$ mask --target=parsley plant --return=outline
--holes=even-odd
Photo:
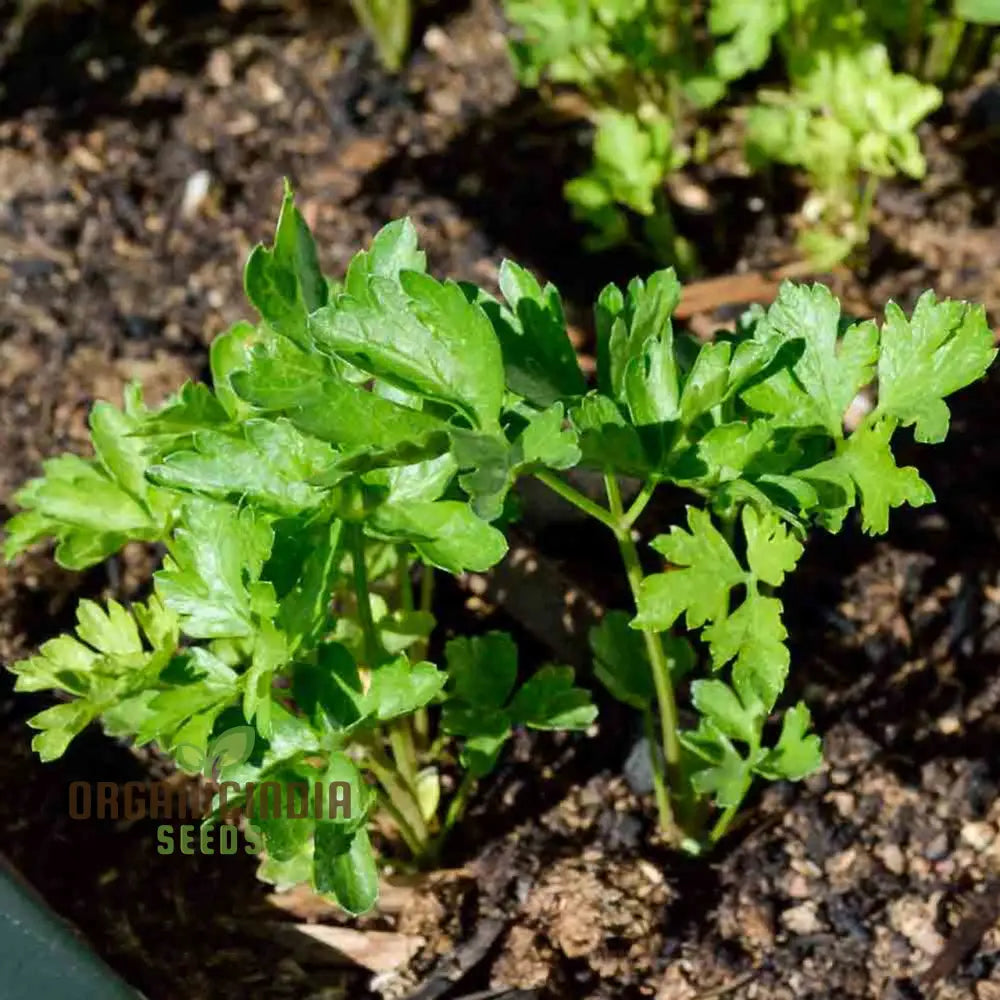
[[[650,734],[658,816],[670,841],[695,849],[718,840],[726,832],[755,777],[799,779],[820,764],[820,747],[805,704],[777,709],[790,666],[779,589],[798,561],[810,528],[838,531],[856,506],[865,532],[885,532],[891,508],[934,498],[915,468],[897,466],[890,447],[895,431],[912,426],[918,442],[942,441],[950,420],[945,397],[982,376],[996,354],[982,308],[922,295],[911,318],[890,303],[883,324],[847,321],[826,287],[785,284],[771,308],[750,310],[737,331],[703,343],[672,328],[681,288],[672,269],[602,292],[597,302],[598,386],[588,387],[570,343],[558,292],[509,261],[500,268],[501,300],[472,286],[432,278],[409,221],[390,222],[351,262],[342,283],[323,277],[311,235],[287,191],[273,246],[254,249],[244,279],[261,322],[237,324],[211,346],[212,387],[188,383],[160,409],[150,410],[132,386],[121,409],[99,402],[90,416],[95,458],[56,457],[15,496],[23,510],[7,523],[6,557],[53,537],[59,563],[77,569],[105,560],[129,540],[161,542],[167,553],[148,600],[131,608],[81,601],[76,634],[60,636],[14,667],[18,690],[55,690],[67,699],[31,719],[38,754],[50,761],[93,719],[110,733],[173,750],[195,772],[218,734],[248,722],[258,733],[250,759],[221,769],[226,781],[347,781],[356,807],[348,819],[261,819],[267,852],[260,875],[280,884],[309,880],[353,913],[373,905],[378,880],[368,832],[370,816],[391,825],[419,863],[434,863],[439,846],[515,727],[580,730],[594,721],[595,709],[567,666],[546,665],[519,685],[517,646],[505,633],[451,639],[439,664],[432,661],[432,573],[487,569],[504,557],[508,496],[519,477],[534,476],[614,533],[635,607],[609,613],[592,634],[596,676],[617,697],[641,711]],[[685,522],[649,542],[666,563],[650,573],[639,556],[637,522],[656,491],[668,485],[691,496]],[[879,404],[850,435],[841,420],[856,392],[877,378]],[[580,465],[603,473],[607,502],[594,502],[559,474]],[[639,481],[636,500],[624,506],[622,480]],[[446,803],[443,777],[462,774]]]
[[[529,86],[574,86],[584,98],[595,126],[592,165],[585,174],[568,182],[564,191],[576,217],[589,224],[592,250],[639,240],[664,261],[689,270],[695,263],[692,249],[675,230],[666,184],[671,174],[707,154],[713,124],[726,112],[745,135],[748,164],[757,171],[780,163],[801,169],[811,190],[803,214],[802,247],[817,267],[827,268],[867,242],[871,210],[879,180],[900,175],[920,179],[926,169],[915,129],[942,102],[942,93],[928,81],[945,82],[956,60],[978,66],[989,42],[987,25],[1000,17],[987,0],[957,3],[954,14],[940,15],[925,1],[834,4],[831,0],[713,0],[701,6],[670,0],[504,0],[513,31],[510,51],[521,82]],[[924,34],[932,41],[921,73]]]
[[[505,536],[482,515],[498,518],[513,471],[542,463],[561,468],[577,458],[558,406],[527,420],[513,442],[505,436],[507,394],[499,340],[485,312],[456,286],[429,277],[410,222],[391,223],[351,263],[342,287],[322,276],[311,237],[288,192],[272,248],[256,247],[248,261],[244,284],[262,320],[238,324],[211,344],[212,388],[189,382],[159,410],[145,407],[139,386],[129,386],[122,410],[102,401],[90,413],[94,458],[54,457],[14,498],[23,510],[6,523],[8,559],[40,539],[55,538],[57,562],[75,570],[101,562],[130,541],[160,542],[167,551],[148,600],[131,608],[81,601],[76,632],[47,641],[35,656],[13,665],[18,691],[53,690],[66,699],[32,718],[33,746],[44,761],[60,757],[73,737],[95,719],[111,734],[171,751],[182,769],[197,774],[215,737],[245,722],[258,733],[249,760],[226,763],[219,777],[242,785],[351,782],[351,818],[255,818],[267,848],[260,876],[281,885],[307,880],[355,914],[374,904],[378,879],[367,824],[376,809],[421,866],[435,863],[443,838],[462,814],[478,781],[491,771],[514,728],[583,729],[597,712],[567,666],[549,665],[519,679],[518,650],[509,635],[498,632],[447,641],[440,664],[429,660],[434,572],[485,571],[506,554]]]

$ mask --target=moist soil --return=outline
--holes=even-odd
[[[275,902],[247,856],[158,855],[154,824],[70,820],[68,782],[144,780],[167,773],[164,761],[87,731],[57,763],[42,766],[30,752],[26,718],[48,703],[43,696],[13,695],[8,673],[0,681],[0,845],[5,854],[118,972],[153,1000],[244,997],[316,998],[513,996],[583,998],[1000,998],[1000,767],[996,752],[1000,691],[1000,582],[997,555],[997,379],[960,397],[945,446],[904,449],[940,495],[936,507],[897,514],[889,539],[816,538],[787,596],[796,694],[808,700],[826,743],[827,764],[808,781],[759,793],[741,826],[708,860],[681,859],[658,844],[649,800],[635,797],[622,774],[637,731],[626,710],[602,699],[600,724],[581,737],[521,737],[452,842],[444,871],[420,879],[395,875],[381,911],[349,925],[413,949],[413,957],[389,973],[349,966],[298,932],[298,926],[348,924],[329,907],[296,893]],[[39,6],[0,51],[0,518],[12,513],[11,494],[49,455],[86,448],[86,414],[96,398],[118,399],[127,380],[139,378],[154,401],[204,371],[210,338],[245,315],[240,268],[251,245],[268,236],[287,175],[332,274],[388,219],[409,213],[420,230],[433,272],[492,285],[506,255],[559,285],[585,362],[589,341],[589,305],[602,284],[653,268],[634,253],[585,255],[559,189],[587,160],[587,126],[558,103],[520,92],[508,67],[498,7],[486,1],[430,4],[418,25],[416,50],[401,77],[386,76],[345,12],[331,5],[227,3]],[[891,296],[908,309],[924,288],[985,303],[995,326],[1000,320],[1000,239],[995,164],[1000,85],[989,75],[955,96],[923,131],[930,167],[924,184],[883,186],[870,248],[856,270],[827,276],[852,312],[870,316]],[[680,228],[697,243],[705,275],[765,272],[791,259],[796,190],[786,177],[752,180],[727,148],[685,176]],[[0,568],[0,658],[11,663],[70,625],[81,596],[136,598],[148,589],[155,553],[136,545],[83,575],[61,571],[43,548]],[[626,606],[612,550],[558,506],[525,525],[524,543],[558,580],[602,606]],[[536,660],[566,647],[558,618],[542,620],[466,584],[441,586],[436,609],[446,628],[510,627]],[[639,525],[648,536],[672,522],[681,498],[666,496]],[[701,324],[732,317],[727,307]]]

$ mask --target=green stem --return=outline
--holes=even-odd
[[[400,544],[397,548],[397,568],[401,607],[406,612],[412,612],[414,608],[414,599],[410,564],[406,548]],[[429,739],[429,717],[426,707],[422,706],[413,714],[412,727],[413,742],[421,749],[426,749]],[[417,660],[424,659],[425,650],[423,642],[417,642],[413,648]],[[413,770],[415,775],[417,768],[417,760],[414,754],[413,761]]]
[[[471,771],[466,771],[454,796],[451,801],[440,832],[437,839],[438,851],[449,833],[453,828],[463,817],[469,801],[476,787],[477,781]]]
[[[545,470],[539,470],[534,473],[536,478],[554,492],[587,514],[617,533],[620,526],[619,520],[614,517],[607,509],[592,501],[560,478]]]
[[[397,547],[397,574],[401,606],[404,611],[412,611],[414,607],[412,581],[410,575],[410,565],[405,546],[401,545]]]
[[[866,240],[869,231],[871,210],[873,206],[878,184],[878,178],[873,174],[868,174],[864,182],[856,222]]]
[[[427,563],[423,563],[419,599],[419,611],[426,613],[431,613],[434,590],[434,568]],[[420,707],[414,715],[413,726],[415,734],[422,747],[426,748],[430,741],[430,722],[427,707]],[[426,657],[428,644],[427,640],[421,640],[413,646],[414,659],[421,660]]]
[[[668,663],[659,634],[643,629],[643,636],[650,660],[660,713],[662,746],[666,765],[666,778],[677,795],[679,788],[681,749],[678,734],[678,715]],[[624,526],[620,491],[616,477],[607,473],[605,482],[611,512],[616,524],[615,533],[633,598],[638,606],[640,587],[644,576],[636,547],[629,528]],[[673,839],[679,839],[680,834],[668,796],[664,795],[658,806],[661,826],[664,832]]]
[[[389,723],[388,730],[389,739],[394,759],[404,781],[415,796],[418,785],[418,769],[417,756],[412,733],[405,717],[401,717]]]
[[[966,26],[960,19],[951,17],[944,20],[936,25],[929,50],[925,60],[923,78],[939,84],[949,76]]]
[[[641,515],[652,497],[657,485],[656,481],[650,480],[644,483],[639,493],[629,508],[625,513],[622,522],[625,528],[630,529]]]
[[[909,6],[905,60],[905,70],[914,76],[919,69],[924,31],[925,0],[909,0]]]
[[[418,861],[425,855],[430,838],[415,790],[404,782],[383,750],[376,742],[370,742],[365,748],[367,765],[377,778],[393,807],[392,813],[394,821],[400,826],[401,835]]]
[[[424,612],[430,612],[432,608],[433,602],[435,575],[434,567],[424,561],[423,565],[420,592],[420,610]]]
[[[655,721],[651,708],[647,707],[642,714],[644,732],[648,745],[655,799],[659,816],[662,824],[664,816],[671,816],[671,808],[663,757],[661,753],[655,730]]]
[[[384,773],[378,777],[397,807],[406,817],[411,829],[425,842],[428,836],[419,805],[417,756],[412,732],[406,719],[400,718],[389,723],[387,728],[398,775],[394,774],[388,760],[379,764]],[[351,525],[349,531],[349,541],[352,559],[353,580],[359,619],[363,633],[366,659],[369,670],[376,670],[385,661],[386,655],[376,630],[371,607],[365,556],[363,529],[360,525]],[[416,804],[416,809],[404,809],[405,798]]]
[[[379,796],[380,803],[392,820],[413,858],[418,862],[422,860],[426,853],[426,845],[422,843],[411,827],[387,790],[384,787]]]
[[[353,581],[359,618],[362,629],[366,658],[369,669],[374,669],[385,659],[375,626],[371,607],[365,558],[363,530],[360,525],[349,525],[349,543],[352,560]]]

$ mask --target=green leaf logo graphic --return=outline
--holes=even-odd
[[[173,746],[172,753],[178,766],[186,772],[193,774],[201,771],[205,761],[204,753],[197,747],[191,744],[184,743]]]
[[[172,748],[172,753],[177,764],[185,772],[193,774],[200,772],[216,780],[224,768],[241,764],[247,761],[251,755],[255,739],[255,729],[248,725],[240,725],[229,729],[221,733],[209,746],[207,754],[194,744],[182,743]]]
[[[255,737],[255,728],[248,725],[234,727],[223,732],[210,744],[205,765],[205,773],[214,775],[217,768],[220,773],[224,768],[241,764],[247,761],[252,753]]]

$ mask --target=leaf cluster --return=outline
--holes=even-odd
[[[51,760],[93,719],[116,735],[157,743],[197,772],[214,739],[235,725],[253,725],[257,736],[250,759],[225,765],[222,777],[240,782],[344,781],[353,789],[351,816],[262,819],[267,853],[261,875],[280,884],[307,879],[355,913],[373,904],[377,882],[367,820],[377,814],[427,864],[515,728],[583,730],[597,712],[569,668],[550,664],[525,677],[513,641],[501,633],[451,639],[434,661],[431,573],[487,570],[505,556],[511,490],[520,476],[536,476],[613,532],[635,600],[635,613],[612,612],[592,634],[596,676],[614,695],[661,724],[665,768],[654,754],[661,819],[672,832],[702,839],[690,818],[672,816],[672,804],[713,803],[720,813],[713,837],[722,835],[755,777],[798,779],[818,766],[820,753],[805,704],[779,709],[790,666],[779,588],[796,566],[811,528],[838,532],[855,509],[866,532],[884,533],[892,508],[931,502],[932,490],[915,468],[897,466],[891,444],[903,427],[927,444],[944,440],[949,424],[948,396],[982,376],[997,353],[982,309],[924,294],[909,317],[890,302],[883,323],[848,320],[827,288],[786,283],[769,309],[751,309],[734,332],[704,343],[673,327],[681,287],[672,269],[603,290],[595,306],[598,384],[589,387],[576,361],[558,292],[509,261],[500,268],[500,295],[430,276],[410,222],[391,222],[353,259],[340,283],[323,276],[311,235],[287,191],[273,245],[254,249],[244,280],[261,322],[236,325],[211,347],[212,385],[188,384],[158,409],[149,409],[131,388],[123,410],[99,403],[92,419],[95,459],[55,459],[16,496],[23,510],[7,523],[7,558],[44,536],[57,540],[56,559],[75,569],[98,562],[129,540],[160,541],[167,551],[148,601],[130,609],[82,602],[76,634],[58,637],[14,668],[20,690],[56,690],[67,700],[33,718],[38,753]],[[660,568],[647,574],[635,546],[634,525],[655,491],[665,485],[688,492],[687,522],[650,539]],[[608,506],[581,496],[558,474],[579,466],[604,474]],[[877,380],[879,402],[853,433],[842,420],[856,394]],[[639,480],[637,501],[623,510],[619,481]],[[696,722],[687,726],[675,703],[687,696]],[[420,568],[421,599],[414,598],[411,570]],[[441,815],[451,776],[459,785]]]
[[[708,151],[710,122],[704,112],[721,103],[745,128],[747,162],[759,171],[781,163],[803,171],[812,192],[802,215],[811,224],[802,237],[804,248],[819,267],[834,264],[867,239],[868,218],[876,182],[895,175],[922,178],[925,168],[916,128],[943,100],[936,84],[960,78],[959,63],[981,61],[985,47],[981,24],[997,22],[989,3],[959,4],[953,15],[943,16],[929,3],[836,4],[825,0],[713,0],[700,9],[676,0],[651,3],[637,0],[505,0],[512,31],[511,54],[520,79],[527,86],[572,85],[589,103],[595,127],[592,167],[565,187],[575,214],[593,230],[586,243],[594,250],[635,240],[636,221],[642,226],[638,237],[663,260],[690,268],[694,259],[674,228],[664,185],[671,174]]]

